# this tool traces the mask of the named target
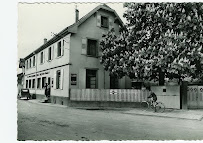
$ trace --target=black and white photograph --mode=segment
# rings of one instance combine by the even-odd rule
[[[142,141],[175,141],[179,140],[188,141],[203,140],[203,2],[124,2],[101,2],[17,2],[17,9],[17,76],[16,95],[12,95],[17,101],[17,141]]]

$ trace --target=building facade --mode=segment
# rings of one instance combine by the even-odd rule
[[[99,43],[102,38],[102,35],[108,32],[112,28],[114,28],[116,33],[119,34],[119,28],[124,25],[121,20],[115,11],[106,5],[100,5],[91,11],[86,15],[79,20],[78,17],[80,11],[76,10],[76,22],[72,25],[66,28],[49,40],[44,39],[44,44],[36,50],[24,58],[25,63],[24,84],[24,88],[30,89],[30,94],[35,94],[37,98],[42,98],[45,96],[44,91],[44,87],[45,83],[51,84],[51,102],[62,104],[66,104],[67,100],[66,99],[70,97],[70,89],[94,89],[127,88],[131,88],[131,80],[127,77],[120,79],[113,77],[109,76],[109,72],[105,71],[103,67],[100,62],[101,51],[99,47]]]

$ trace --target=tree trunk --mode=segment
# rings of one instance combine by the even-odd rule
[[[159,72],[159,85],[164,85],[165,81],[164,79],[165,77],[165,72],[162,71],[160,67]]]

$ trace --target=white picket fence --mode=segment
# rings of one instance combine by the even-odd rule
[[[122,102],[140,102],[144,100],[146,100],[149,95],[149,91],[145,90],[127,89],[71,89],[70,93],[70,100],[75,101],[105,101]]]

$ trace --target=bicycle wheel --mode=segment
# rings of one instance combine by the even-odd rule
[[[144,101],[143,100],[140,104],[140,108],[143,110],[145,110],[149,109],[149,105],[148,102]]]
[[[156,110],[157,112],[161,112],[161,113],[165,111],[165,107],[163,103],[161,102],[157,102],[156,106]]]

